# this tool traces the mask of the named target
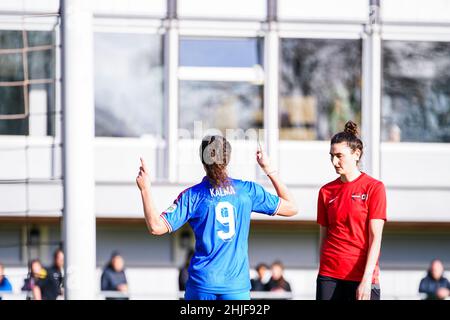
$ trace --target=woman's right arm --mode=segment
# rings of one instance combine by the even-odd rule
[[[145,219],[149,232],[154,235],[163,235],[169,231],[167,227],[160,217],[160,213],[156,209],[150,187],[151,186],[150,182],[149,173],[145,162],[141,157],[141,165],[139,173],[136,179],[136,182],[140,190],[142,199]]]
[[[284,183],[280,179],[276,172],[268,175],[279,197],[281,202],[278,210],[276,215],[284,216],[288,216],[286,217],[297,215],[298,211],[292,195]]]
[[[324,204],[324,197],[323,190],[322,188],[319,192],[317,204],[317,222],[320,226],[319,235],[319,257],[321,256],[322,252],[323,244],[327,236],[328,228],[328,223],[327,210],[325,205]]]
[[[276,215],[284,216],[288,216],[287,217],[296,215],[298,212],[298,210],[293,197],[286,185],[282,182],[277,173],[271,166],[270,161],[267,155],[260,149],[256,153],[258,163],[262,169],[269,178],[279,197],[281,201]]]
[[[322,251],[323,244],[327,236],[327,227],[321,226],[320,227],[319,244],[319,256],[321,255]]]

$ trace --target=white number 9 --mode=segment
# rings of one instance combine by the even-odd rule
[[[216,205],[215,212],[216,216],[216,220],[228,228],[228,232],[218,231],[218,235],[222,240],[226,241],[230,241],[235,234],[235,226],[234,207],[228,202],[220,202]]]

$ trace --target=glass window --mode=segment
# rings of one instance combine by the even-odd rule
[[[352,120],[360,124],[361,102],[361,40],[299,39],[281,39],[280,89],[279,113],[280,129],[280,139],[297,140],[329,140],[334,133],[343,130],[346,121]]]
[[[10,87],[6,86],[0,86],[0,117],[23,114],[25,109],[24,104],[24,95],[22,86],[14,86]],[[28,135],[28,117],[24,117],[21,119],[14,119],[0,118],[0,134],[5,135]]]
[[[450,142],[450,42],[420,42],[398,41],[383,41],[383,83],[382,106],[382,140],[396,142],[402,141],[411,142]]]
[[[21,231],[19,225],[10,225],[2,223],[0,230],[0,256],[1,258],[0,263],[5,264],[21,264]]]
[[[184,38],[180,40],[179,66],[204,67],[251,67],[262,64],[262,41],[254,38],[235,39],[233,38],[211,39]]]
[[[4,53],[0,54],[0,82],[15,81],[21,81],[24,79],[23,64],[22,57],[22,53],[18,52],[19,53],[9,53],[11,54]]]
[[[54,72],[54,62],[55,60],[52,51],[44,50],[46,51],[32,51],[28,53],[28,67],[29,79],[49,79],[53,78]]]
[[[46,46],[53,43],[54,39],[53,41],[54,34],[50,32],[34,31],[29,31],[27,32],[28,38],[27,36],[28,46],[32,47],[45,46]]]
[[[40,130],[31,130],[35,133],[39,131],[39,135],[54,135],[55,105],[55,71],[54,67],[55,59],[55,33],[51,31],[26,31],[26,41],[24,41],[24,33],[20,31],[8,31],[0,30],[0,135],[29,135],[31,123],[38,126]],[[42,124],[34,118],[31,122],[29,118],[34,117],[37,113],[43,120]],[[26,85],[24,80],[30,80],[30,84]],[[23,59],[25,51],[27,59]]]
[[[22,31],[8,30],[1,30],[0,33],[0,48],[3,49],[19,49],[23,47]]]
[[[158,35],[138,34],[95,33],[95,130],[96,136],[115,137],[137,137],[147,134],[161,137],[163,133],[163,72],[162,37]]]
[[[180,95],[179,127],[188,130],[192,135],[194,132],[194,125],[201,124],[202,130],[211,129],[220,129],[225,136],[227,129],[242,129],[244,132],[251,128],[255,129],[262,128],[263,122],[263,116],[262,95],[263,87],[243,82],[213,82],[191,81],[180,81],[179,95]]]

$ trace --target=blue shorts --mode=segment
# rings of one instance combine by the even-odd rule
[[[195,289],[190,288],[186,288],[185,295],[185,300],[250,300],[250,292],[248,291],[238,293],[218,294],[214,294],[202,292]]]

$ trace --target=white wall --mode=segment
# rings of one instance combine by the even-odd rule
[[[368,0],[342,0],[338,1],[330,0],[317,0],[313,1],[305,0],[278,0],[278,12],[280,20],[332,20],[355,21],[359,21],[363,22],[367,20],[368,12]]]
[[[135,267],[150,266],[169,266],[173,265],[172,246],[172,237],[168,235],[157,237],[150,235],[144,223],[136,226],[111,225],[97,224],[97,245],[96,249],[97,257],[97,265],[101,267],[105,266],[108,262],[113,251],[118,250],[123,257],[126,263]]]
[[[134,16],[132,15],[142,16],[163,17],[166,15],[166,11],[167,7],[166,0],[150,0],[152,1],[144,0],[92,0],[93,10],[95,15],[118,15],[122,16],[127,15]]]
[[[221,0],[177,0],[178,8],[178,14],[180,18],[201,18],[242,19],[263,20],[266,16],[266,0],[248,0],[244,1],[236,0],[229,0],[225,1]]]
[[[382,20],[385,22],[399,22],[422,23],[448,23],[450,20],[450,2],[447,0],[401,0],[386,0],[381,1],[382,7]]]
[[[369,8],[369,0],[343,0],[339,1],[329,0],[278,0],[278,13],[280,20],[350,21],[363,23],[367,21]],[[178,0],[178,15],[183,19],[201,18],[231,19],[265,20],[267,7],[266,0],[248,0],[244,1],[234,0]],[[450,3],[446,0],[386,0],[381,2],[382,9],[381,14],[384,22],[428,23],[449,23]],[[131,17],[146,16],[162,18],[166,15],[167,5],[166,0],[95,0],[90,2],[96,15],[109,16],[127,16]],[[51,12],[56,13],[59,9],[59,0],[18,0],[14,1],[0,1],[0,12]]]
[[[159,17],[164,17],[166,12],[166,0],[106,0],[94,0],[85,2],[89,5],[92,5],[95,14],[112,15],[137,15],[141,16],[145,15]],[[54,13],[59,12],[59,8],[60,0],[16,0],[12,1],[0,1],[0,11],[11,12],[16,12],[39,13],[37,12]]]
[[[55,13],[59,11],[59,0],[38,0],[40,1],[32,0],[17,0],[13,1],[0,1],[0,11],[19,11],[36,12]]]

